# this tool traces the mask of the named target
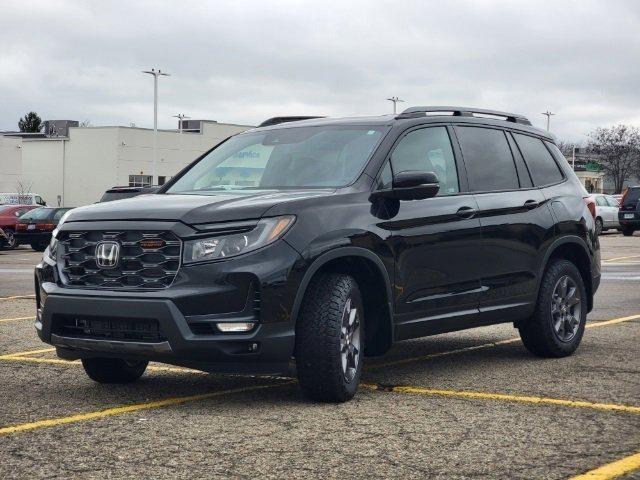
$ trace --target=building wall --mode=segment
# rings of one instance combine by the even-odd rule
[[[153,129],[109,127],[69,128],[69,138],[26,139],[0,136],[0,192],[18,192],[18,181],[29,187],[32,192],[41,194],[49,205],[58,205],[58,195],[63,206],[80,206],[96,202],[106,190],[114,186],[125,186],[129,184],[129,175],[153,175]],[[247,130],[250,126],[223,124],[204,121],[201,133],[182,133],[165,130],[158,131],[155,184],[158,176],[165,176],[167,180],[203,153],[229,136]]]

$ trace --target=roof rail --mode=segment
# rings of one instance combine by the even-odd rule
[[[266,120],[261,123],[258,127],[263,127],[275,125],[282,123],[321,118],[325,118],[321,116],[281,116],[279,117],[273,117]]]
[[[531,122],[524,116],[516,114],[491,110],[466,107],[442,106],[418,106],[405,109],[401,114],[396,117],[398,119],[425,116],[429,113],[450,113],[454,116],[463,116],[474,117],[475,114],[499,117],[503,117],[506,121],[526,125],[531,125]]]

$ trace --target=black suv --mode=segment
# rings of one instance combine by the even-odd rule
[[[60,358],[81,359],[88,376],[99,382],[129,382],[140,377],[151,360],[214,372],[270,374],[288,372],[294,359],[300,385],[307,396],[322,401],[345,401],[355,395],[365,356],[381,355],[399,340],[512,321],[528,349],[538,356],[559,357],[571,354],[579,345],[600,278],[599,244],[584,190],[550,137],[518,114],[452,107],[414,107],[399,115],[370,118],[316,119],[271,125],[232,136],[199,158],[152,195],[74,209],[60,226],[36,271],[37,331],[42,340],[55,346]]]
[[[632,236],[635,230],[640,230],[640,185],[627,188],[620,202],[620,208],[618,212],[618,216],[622,231],[624,236]]]

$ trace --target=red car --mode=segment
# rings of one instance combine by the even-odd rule
[[[0,245],[4,245],[4,248],[13,249],[17,247],[19,243],[14,235],[18,221],[18,218],[25,213],[35,208],[41,207],[39,205],[0,205],[0,228],[5,232],[6,238],[4,242],[0,239]]]

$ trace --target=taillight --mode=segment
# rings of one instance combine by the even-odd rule
[[[37,224],[36,229],[42,231],[51,231],[55,228],[55,224],[49,223],[44,223],[40,224]]]
[[[27,227],[27,225],[25,224],[20,223],[16,224],[16,230],[19,231],[25,231]]]
[[[629,192],[629,188],[627,188],[623,194],[620,200],[620,206],[623,206],[625,202],[625,200]]]
[[[584,197],[583,198],[583,199],[587,207],[594,219],[595,219],[596,215],[596,204],[594,199],[588,196]]]

